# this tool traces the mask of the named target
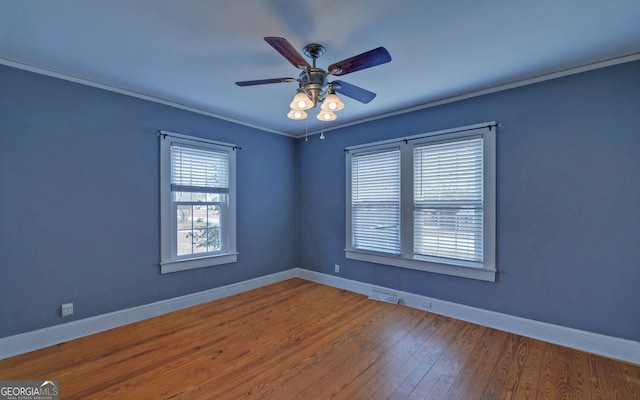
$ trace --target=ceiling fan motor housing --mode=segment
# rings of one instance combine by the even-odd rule
[[[314,104],[317,102],[322,100],[324,96],[323,89],[326,84],[326,79],[328,74],[323,70],[319,68],[312,68],[307,71],[302,71],[299,78],[300,80],[300,85],[313,102]]]

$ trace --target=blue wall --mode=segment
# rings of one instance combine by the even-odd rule
[[[58,316],[60,303],[75,302],[75,320],[230,284],[298,266],[333,275],[333,264],[341,264],[340,276],[468,305],[603,334],[640,341],[640,178],[640,62],[634,62],[487,95],[328,132],[326,139],[295,140],[151,102],[7,67],[0,66],[0,338],[69,321]],[[488,121],[498,120],[498,282],[491,283],[384,266],[345,259],[345,147],[375,141]],[[238,158],[238,235],[239,263],[164,275],[159,274],[158,128],[242,145]]]
[[[151,102],[7,67],[0,65],[0,337],[6,336],[204,290],[296,267],[296,235],[295,140]],[[238,263],[164,275],[159,274],[159,144],[156,132],[161,129],[235,143],[242,147],[237,158],[237,223],[239,259]],[[72,319],[59,317],[59,304],[74,301],[76,313]]]
[[[334,264],[341,264],[340,276],[472,306],[579,329],[639,341],[640,335],[640,61],[579,74],[374,121],[326,133],[326,140],[320,141],[317,135],[307,143],[298,142],[298,179],[300,247],[300,267],[334,275]],[[492,120],[500,123],[497,138],[497,262],[499,271],[497,283],[490,283],[345,259],[345,164],[343,147],[483,122]]]

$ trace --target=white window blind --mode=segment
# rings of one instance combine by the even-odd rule
[[[352,230],[352,242],[353,248],[363,250],[395,254],[400,254],[400,152],[397,148],[390,151],[354,155],[352,159],[351,170]]]
[[[171,191],[182,192],[227,193],[228,193],[229,185],[229,156],[227,152],[223,152],[199,149],[174,144],[171,147]]]
[[[414,148],[414,252],[417,255],[438,257],[479,262],[483,262],[483,138],[472,138],[464,140],[418,146]]]

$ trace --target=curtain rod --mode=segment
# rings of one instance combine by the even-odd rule
[[[168,131],[158,130],[157,135],[165,140],[167,136],[172,137],[186,139],[198,142],[217,145],[231,148],[235,151],[236,150],[242,150],[242,147],[238,146],[234,144],[223,142],[198,137],[186,135]]]
[[[499,127],[499,123],[493,121],[483,123],[448,129],[436,131],[398,138],[391,139],[377,142],[360,145],[351,146],[344,148],[343,152],[347,153],[351,150],[362,149],[388,144],[403,142],[408,143],[409,141],[421,139],[427,137],[434,137],[453,133],[457,133],[487,128],[491,131],[495,127]]]

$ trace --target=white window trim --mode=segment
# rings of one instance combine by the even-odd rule
[[[346,243],[345,254],[346,258],[368,262],[486,281],[495,282],[496,276],[496,143],[495,134],[497,125],[494,121],[457,128],[432,132],[380,142],[348,147],[346,161]],[[484,188],[483,211],[483,248],[484,258],[483,263],[478,263],[432,257],[413,256],[412,234],[413,224],[413,158],[412,153],[414,145],[434,141],[448,140],[476,136],[483,136],[483,182]],[[396,148],[401,148],[401,186],[403,190],[401,198],[401,242],[402,250],[400,256],[359,250],[352,247],[351,214],[351,155],[360,152]]]
[[[236,145],[165,131],[159,131],[160,143],[160,222],[161,242],[160,268],[162,274],[212,266],[237,262],[236,233]],[[178,143],[201,148],[227,152],[229,156],[229,202],[227,212],[227,244],[228,248],[225,253],[185,258],[178,258],[173,256],[172,245],[172,221],[173,217],[171,203],[171,143]]]

